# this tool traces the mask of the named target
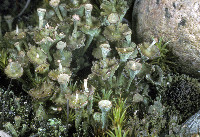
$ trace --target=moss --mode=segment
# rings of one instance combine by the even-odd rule
[[[166,92],[166,97],[168,104],[169,105],[174,107],[179,111],[180,111],[181,116],[183,119],[184,120],[199,110],[200,106],[200,99],[199,101],[200,95],[200,84],[197,79],[190,77],[184,74],[180,75],[175,75],[173,78],[171,86]]]

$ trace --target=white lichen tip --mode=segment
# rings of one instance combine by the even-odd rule
[[[112,13],[108,16],[108,20],[109,22],[114,24],[118,22],[119,21],[119,17],[117,13]]]
[[[20,34],[19,33],[18,23],[16,26],[16,35]]]
[[[80,20],[80,16],[76,14],[75,14],[72,16],[73,20],[78,21]]]
[[[40,21],[41,20],[43,19],[46,12],[46,9],[38,8],[37,11]]]
[[[12,61],[11,57],[8,61],[10,64]]]
[[[86,92],[89,92],[87,85],[88,80],[86,79],[84,79],[84,88]]]
[[[41,8],[37,8],[37,12],[41,13],[45,13],[46,11],[46,9]]]
[[[62,67],[61,60],[57,60],[58,64],[59,62],[59,67],[58,69],[61,73],[63,71]]]
[[[14,43],[14,46],[18,49],[16,50],[20,51],[20,44],[21,43],[18,42]]]
[[[59,50],[63,50],[66,46],[66,42],[60,41],[59,41],[56,46],[57,49]]]
[[[70,75],[66,74],[62,74],[58,75],[58,82],[61,84],[67,84],[65,83],[69,82],[70,78]]]
[[[15,42],[14,44],[15,48],[17,45],[18,47],[20,43],[19,42]]]
[[[91,4],[85,4],[85,9],[88,11],[92,11],[93,7],[93,5]]]
[[[13,20],[14,18],[10,15],[6,15],[5,17],[4,15],[4,18],[7,22],[9,20]]]
[[[110,45],[108,43],[104,43],[100,45],[100,48],[110,48]]]
[[[39,58],[39,54],[37,52],[36,57],[37,58]]]
[[[132,34],[132,30],[131,30],[124,32],[123,35],[128,36],[126,35],[131,35]]]
[[[127,62],[127,67],[130,69],[134,71],[139,70],[141,70],[142,66],[142,64],[135,61],[131,61]]]
[[[53,7],[57,7],[59,5],[60,1],[61,0],[50,0],[49,3],[49,5]]]
[[[111,109],[112,105],[111,101],[107,100],[101,100],[98,104],[99,108],[103,111],[109,111]]]
[[[79,102],[78,101],[78,93],[76,93],[76,96],[75,103]]]

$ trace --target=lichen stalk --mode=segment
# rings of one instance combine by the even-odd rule
[[[14,117],[15,123],[15,127],[19,128],[21,123],[22,118],[20,116],[16,116]]]
[[[72,94],[69,99],[69,104],[71,108],[75,109],[75,125],[77,133],[79,131],[79,127],[82,117],[82,113],[84,109],[84,108],[88,103],[87,96],[83,94],[80,94],[79,91],[76,91],[76,94]]]
[[[118,72],[119,70],[119,76],[116,78],[118,79],[117,82],[120,87],[123,83],[123,76],[124,78],[123,71],[125,66],[125,62],[120,62]]]
[[[14,137],[18,137],[17,131],[15,129],[13,125],[9,122],[7,122],[4,126],[6,129],[7,130],[11,132],[11,133]]]
[[[135,72],[131,71],[130,72],[130,77],[128,81],[128,85],[126,89],[126,91],[128,91],[132,82],[136,75]]]
[[[131,39],[132,31],[130,31],[132,30],[128,31],[122,34],[125,35],[126,40],[129,45],[131,43]]]
[[[66,46],[66,42],[59,41],[56,46],[56,47],[60,52],[62,55],[63,51],[63,50]]]
[[[64,21],[63,20],[62,16],[58,7],[54,7],[54,9],[56,13],[56,14],[58,17],[60,21]]]
[[[18,110],[20,109],[20,98],[17,98],[17,96],[14,100],[15,106],[17,111]]]
[[[6,15],[8,16],[4,16],[4,18],[8,25],[9,29],[9,31],[12,31],[12,25],[14,18],[10,15]]]
[[[107,122],[107,118],[108,120],[107,116],[108,118],[107,113],[106,111],[102,111],[102,123],[103,121],[102,129],[106,128]]]
[[[60,0],[51,0],[49,3],[52,8],[53,8],[56,13],[56,14],[60,21],[63,21],[63,19],[60,12],[59,7]]]
[[[92,115],[93,99],[93,97],[95,90],[96,89],[92,86],[91,85],[88,89],[89,94],[88,95],[88,103],[87,108],[89,117],[88,118],[88,122],[91,114]]]
[[[22,51],[21,50],[19,41],[18,43],[17,41],[14,45],[18,52]]]
[[[93,25],[92,24],[92,18],[91,13],[93,8],[92,4],[86,4],[85,6],[85,10],[86,24],[89,26]]]
[[[134,61],[130,60],[132,61],[127,62],[126,67],[128,70],[130,78],[128,82],[128,87],[127,85],[126,91],[128,91],[132,82],[135,77],[140,71],[142,68],[142,64],[136,61]]]
[[[131,42],[131,34],[125,36],[126,40],[128,43],[129,45]]]
[[[60,95],[64,95],[67,90],[68,83],[70,79],[70,75],[66,74],[62,74],[58,75],[58,82],[60,85],[61,92]],[[60,64],[61,64],[61,63],[60,62]]]
[[[63,71],[62,65],[60,60],[56,61],[59,63],[59,68],[58,69],[61,74]]]
[[[74,24],[74,28],[72,33],[72,37],[76,39],[77,39],[77,30],[78,28],[77,23],[80,19],[79,15],[75,14],[72,16]]]
[[[87,50],[92,41],[94,37],[93,35],[88,35],[88,38],[85,46],[84,47],[82,54],[83,56],[84,54]]]
[[[39,18],[39,29],[41,29],[43,27],[44,23],[44,18],[46,11],[46,9],[38,8],[37,11]]]
[[[91,93],[91,94],[88,98],[88,114],[91,115],[92,114],[93,100],[93,93]],[[90,91],[93,92],[95,91]]]
[[[17,23],[16,28],[16,35],[20,34],[19,33],[19,28]]]
[[[103,58],[104,68],[106,65],[106,58],[108,54],[111,50],[110,45],[108,43],[104,43],[100,45],[101,50]]]
[[[75,111],[75,127],[77,132],[79,130],[79,126],[81,122],[82,117],[82,113],[84,109],[82,108],[76,108]]]
[[[100,110],[101,108],[102,114],[102,129],[106,129],[107,127],[108,112],[109,112],[112,106],[112,105],[111,101],[107,100],[102,100],[98,103]]]
[[[60,10],[63,17],[66,18],[67,17],[67,13],[66,4],[62,3],[64,4],[60,4],[59,7]]]
[[[49,37],[45,37],[47,38],[43,38],[41,41],[40,47],[41,47],[44,52],[47,56],[49,58],[46,58],[50,61],[52,61],[52,56],[51,56],[49,51],[52,46],[52,43],[55,41]]]

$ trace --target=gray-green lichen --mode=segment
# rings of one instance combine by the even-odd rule
[[[7,91],[0,90],[1,123],[0,128],[7,132],[13,136],[73,136],[116,136],[120,135],[129,136],[158,136],[167,135],[171,136],[176,135],[181,115],[171,108],[176,103],[166,104],[165,100],[169,95],[164,93],[170,93],[174,86],[176,76],[172,78],[173,73],[168,74],[164,73],[160,64],[151,64],[152,59],[156,58],[162,54],[161,49],[156,45],[163,44],[155,39],[152,44],[148,43],[138,45],[132,41],[131,37],[134,35],[129,25],[122,21],[128,9],[127,1],[121,0],[97,0],[93,1],[83,0],[51,0],[49,1],[43,1],[34,15],[30,16],[33,20],[38,20],[37,24],[33,24],[25,28],[20,27],[3,34],[0,43],[0,63],[2,71],[2,76],[7,81],[11,78]],[[194,80],[190,83],[189,80],[183,86],[191,84],[196,94],[198,86],[193,86]],[[176,98],[176,93],[171,99]],[[185,96],[183,91],[181,98]],[[13,92],[10,88],[16,89]],[[180,101],[184,102],[187,98]],[[184,104],[177,104],[180,106]]]

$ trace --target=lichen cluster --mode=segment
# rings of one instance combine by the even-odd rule
[[[183,108],[177,106],[175,110],[171,111],[169,105],[177,104],[174,99],[179,95],[179,91],[172,95],[172,91],[177,81],[175,77],[170,76],[174,73],[167,74],[160,64],[151,63],[157,59],[161,62],[166,62],[162,60],[165,53],[159,46],[163,43],[155,39],[150,43],[137,44],[132,41],[132,31],[127,23],[123,22],[126,13],[129,8],[126,1],[122,0],[96,0],[96,2],[87,0],[52,0],[48,1],[44,1],[35,13],[38,24],[32,24],[32,27],[19,28],[13,29],[0,35],[0,64],[2,72],[4,72],[8,79],[20,83],[21,90],[15,87],[14,91],[0,91],[0,102],[2,107],[1,116],[2,128],[13,136],[22,136],[25,134],[31,136],[113,136],[160,136],[164,134],[169,135],[177,135],[179,126],[178,112]],[[187,91],[181,88],[181,100],[190,91],[195,89],[195,96],[199,90],[197,86],[192,87],[193,83],[188,83],[192,88]],[[172,104],[166,104],[164,97],[171,95]],[[16,93],[22,94],[21,98],[17,97]]]

